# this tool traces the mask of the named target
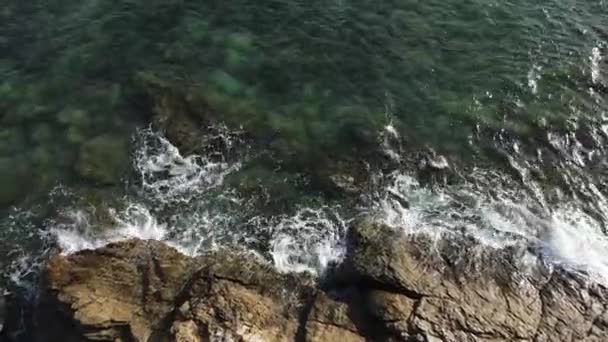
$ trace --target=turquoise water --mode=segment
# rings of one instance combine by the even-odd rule
[[[608,210],[604,207],[607,127],[607,74],[608,5],[601,1],[366,1],[362,0],[272,1],[83,1],[31,1],[8,1],[0,13],[0,266],[16,280],[23,279],[46,251],[58,245],[67,250],[94,247],[111,240],[136,236],[167,240],[188,253],[197,254],[216,246],[239,246],[259,252],[283,269],[318,271],[337,258],[345,229],[356,213],[373,212],[394,225],[435,227],[439,230],[465,226],[484,238],[498,232],[492,243],[503,246],[502,234],[536,238],[538,230],[527,215],[493,207],[518,203],[542,220],[556,219],[568,234],[580,227],[580,235],[601,241],[591,249],[601,255]],[[451,177],[428,180],[418,173],[419,156],[431,150],[444,157],[455,170]],[[161,137],[164,126],[157,121],[168,112],[179,123],[194,121],[195,132],[188,141],[172,141],[182,152]],[[345,173],[366,184],[357,198],[326,189],[324,174]],[[416,205],[411,211],[396,210],[385,195],[387,190],[400,192]],[[585,219],[584,227],[564,220],[565,212]],[[588,256],[566,255],[576,263]],[[562,238],[556,246],[566,246],[569,238]]]

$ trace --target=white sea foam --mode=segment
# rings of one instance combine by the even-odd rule
[[[293,215],[280,215],[276,217],[263,217],[254,212],[246,212],[250,208],[231,190],[223,190],[212,196],[200,196],[221,186],[225,175],[237,169],[236,164],[222,164],[200,156],[185,158],[166,140],[159,136],[154,148],[144,145],[137,155],[136,169],[141,172],[144,201],[133,201],[123,209],[112,213],[113,226],[100,232],[85,209],[65,210],[63,223],[57,224],[51,230],[64,253],[100,247],[108,243],[131,238],[150,239],[165,241],[187,255],[195,256],[221,247],[240,248],[266,253],[279,271],[321,273],[330,265],[341,261],[345,253],[345,239],[350,217],[344,217],[340,207],[302,208]],[[483,247],[502,248],[513,246],[540,246],[544,259],[575,271],[585,272],[598,281],[608,280],[608,238],[602,233],[602,224],[574,203],[547,205],[539,186],[530,181],[524,172],[528,165],[521,164],[522,179],[528,183],[528,192],[518,191],[503,185],[462,184],[438,188],[425,187],[412,175],[398,173],[388,176],[391,180],[378,198],[363,209],[372,213],[378,221],[411,234],[424,234],[435,238],[448,237],[452,234],[465,234],[476,238]],[[594,186],[589,186],[585,191],[596,200],[595,204],[608,218],[608,203]],[[176,202],[180,204],[169,213],[156,210],[155,206]],[[500,173],[494,173],[491,177],[500,178]],[[534,260],[533,255],[521,260]]]
[[[347,222],[339,216],[337,208],[304,208],[292,216],[284,216],[268,219],[257,217],[251,218],[249,224],[254,225],[256,234],[238,230],[233,219],[228,213],[205,210],[191,212],[185,215],[179,214],[181,220],[170,220],[171,224],[159,223],[151,212],[142,205],[132,204],[124,211],[114,214],[116,224],[111,228],[101,231],[95,231],[95,226],[89,223],[88,213],[81,211],[70,211],[65,214],[64,223],[56,226],[50,230],[64,254],[70,254],[81,250],[98,248],[110,243],[130,239],[155,240],[163,241],[189,256],[195,256],[224,247],[246,247],[250,244],[266,244],[276,268],[281,272],[308,272],[314,274],[322,273],[329,265],[341,261],[345,252],[344,240],[347,228]],[[259,235],[268,236],[268,240],[260,240]]]
[[[538,82],[541,78],[541,74],[542,68],[536,64],[532,66],[527,75],[528,87],[529,87],[532,94],[536,95],[538,92]]]
[[[594,47],[592,50],[591,55],[589,58],[590,62],[591,78],[592,83],[596,84],[600,82],[601,81],[600,68],[600,63],[602,59],[602,56],[599,47]]]
[[[539,206],[538,201],[527,199],[522,195],[510,190],[495,188],[492,197],[482,189],[465,186],[442,189],[431,189],[421,186],[414,177],[403,174],[396,174],[393,181],[386,189],[387,195],[378,202],[376,209],[377,220],[397,229],[402,229],[409,234],[423,234],[436,238],[448,238],[452,234],[467,234],[475,238],[483,245],[493,248],[503,248],[511,246],[526,246],[533,245],[541,247],[542,257],[553,264],[558,264],[572,271],[583,272],[597,282],[608,282],[608,238],[602,231],[602,226],[599,221],[583,211],[581,207],[572,203],[554,206],[548,209]],[[608,208],[601,200],[603,213],[608,213]],[[395,194],[403,198],[396,200]]]
[[[246,217],[247,205],[229,189],[204,197],[207,193],[221,186],[225,176],[239,168],[239,163],[216,162],[204,156],[183,157],[169,141],[151,131],[147,130],[139,133],[145,135],[140,149],[136,153],[135,168],[141,176],[141,199],[129,199],[126,208],[118,210],[110,210],[111,226],[100,229],[89,211],[81,208],[65,210],[60,223],[55,224],[50,230],[63,253],[69,254],[85,249],[95,249],[110,243],[128,239],[159,240],[167,243],[187,255],[194,256],[224,247],[254,250],[252,246],[268,250],[277,269],[282,272],[309,272],[314,274],[322,272],[329,264],[340,261],[344,254],[344,239],[347,227],[346,221],[339,215],[338,208],[303,208],[292,216],[284,215],[268,218],[252,213],[250,218]],[[157,206],[177,203],[176,211],[168,213],[158,210]],[[158,215],[164,217],[161,222]]]
[[[342,218],[338,212],[338,208],[323,207],[315,209],[309,208],[301,209],[293,216],[281,217],[276,224],[272,225],[271,230],[272,237],[270,243],[271,249],[270,251],[275,265],[280,272],[301,272],[306,271],[312,273],[323,272],[330,264],[340,262],[345,254],[345,238],[348,225],[346,220]]]
[[[167,230],[165,225],[159,224],[147,208],[141,205],[133,204],[128,206],[125,210],[119,213],[113,213],[115,224],[111,227],[100,231],[95,229],[101,229],[91,224],[90,214],[82,210],[69,210],[64,213],[64,222],[53,227],[50,231],[56,238],[57,242],[63,253],[69,254],[86,249],[93,249],[101,247],[110,243],[129,239],[154,240],[165,240],[167,235]]]
[[[196,196],[222,184],[224,177],[240,168],[240,162],[230,163],[223,161],[214,161],[207,157],[194,154],[187,157],[182,156],[177,148],[165,138],[149,129],[138,132],[141,147],[135,152],[134,167],[139,174],[142,182],[142,189],[148,197],[158,200],[163,203],[178,202],[187,202]],[[227,144],[233,144],[228,136]]]

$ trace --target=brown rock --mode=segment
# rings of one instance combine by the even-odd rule
[[[306,336],[305,341],[310,342],[333,341],[365,341],[364,337],[360,336],[358,329],[353,320],[351,311],[353,308],[346,303],[337,301],[332,299],[324,293],[320,293],[315,300],[306,323]]]
[[[116,340],[127,341],[133,339],[140,341],[147,341],[154,329],[173,309],[173,303],[181,288],[187,280],[194,267],[192,260],[180,254],[175,250],[159,242],[130,241],[108,246],[96,251],[86,251],[67,257],[58,255],[51,258],[47,268],[47,303],[66,310],[68,315],[80,326],[79,332],[86,338],[94,340]],[[47,312],[40,312],[49,316],[39,318],[39,322],[53,321],[54,314]],[[53,341],[59,340],[52,336],[42,336],[43,340]]]
[[[608,289],[560,268],[531,267],[525,270],[519,268],[520,251],[514,249],[488,250],[463,237],[436,241],[406,235],[390,228],[361,221],[351,231],[347,259],[327,292],[318,288],[311,277],[300,274],[280,274],[270,265],[256,257],[223,251],[197,258],[190,258],[157,241],[126,241],[92,251],[84,251],[68,256],[54,256],[49,260],[42,296],[33,321],[34,341],[177,341],[181,342],[236,341],[305,341],[310,342],[333,341],[346,342],[357,341],[606,341],[608,334]]]
[[[179,320],[192,320],[202,331],[202,335],[214,337],[224,340],[247,341],[294,341],[299,325],[299,310],[301,305],[308,301],[314,290],[310,285],[310,280],[305,276],[283,275],[277,273],[271,266],[263,264],[251,257],[235,255],[220,258],[212,257],[205,260],[206,265],[194,274],[185,292],[186,300],[180,306]]]
[[[299,330],[301,310],[311,302],[315,292],[311,278],[305,275],[285,275],[277,273],[270,265],[248,255],[217,253],[194,259],[183,255],[161,242],[149,241],[126,241],[92,251],[84,251],[68,256],[53,256],[49,262],[46,274],[46,289],[35,320],[42,323],[38,327],[36,341],[80,341],[84,340],[107,341],[210,341],[214,340],[257,341],[294,341]]]
[[[199,115],[198,111],[205,112],[206,107],[201,104],[193,105],[188,99],[189,90],[171,81],[153,73],[142,72],[138,74],[137,80],[142,87],[149,99],[154,115],[154,126],[163,132],[169,141],[177,147],[183,155],[189,155],[193,153],[202,146],[203,142],[202,136],[204,132],[203,127],[209,124],[209,122],[204,122],[204,115]]]
[[[605,289],[587,280],[562,272],[556,272],[548,283],[541,290],[541,295],[543,306],[543,314],[540,321],[535,341],[608,341],[607,309],[608,301],[608,293]]]
[[[387,227],[363,221],[354,227],[350,237],[351,249],[344,269],[348,283],[364,283],[366,288],[390,290],[391,294],[370,292],[368,303],[370,312],[384,324],[383,328],[396,334],[397,339],[418,334],[429,340],[446,341],[579,341],[607,339],[608,328],[605,324],[608,293],[605,288],[582,283],[573,275],[558,269],[552,273],[542,267],[531,270],[520,270],[517,261],[521,256],[520,250],[495,250],[482,247],[470,240],[454,236],[447,240],[431,241],[423,237],[409,236]]]
[[[409,322],[418,300],[406,296],[402,294],[378,290],[370,290],[368,294],[367,305],[371,315],[377,320],[381,322],[386,329],[393,335],[404,339],[410,336]]]
[[[174,322],[171,331],[173,338],[175,342],[201,342],[202,340],[199,333],[199,328],[194,321],[190,320],[188,321],[178,321]]]

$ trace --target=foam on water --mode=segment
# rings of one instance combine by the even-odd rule
[[[347,228],[347,224],[336,207],[304,208],[293,215],[282,215],[275,217],[261,217],[230,189],[221,189],[224,177],[239,168],[240,163],[215,162],[208,157],[195,155],[185,157],[165,138],[149,130],[138,133],[142,145],[135,155],[135,168],[141,176],[141,190],[135,198],[128,198],[126,208],[109,210],[111,226],[100,228],[89,211],[79,208],[64,210],[60,223],[54,224],[50,231],[63,253],[69,254],[85,249],[95,249],[110,243],[133,238],[164,241],[186,255],[195,256],[221,248],[237,248],[256,253],[267,252],[279,271],[321,273],[331,264],[339,261],[344,255],[343,243]]]
[[[423,186],[412,176],[399,173],[392,176],[395,180],[385,189],[386,194],[378,203],[375,211],[377,220],[397,229],[402,229],[409,234],[423,234],[436,239],[465,234],[476,239],[481,245],[493,248],[502,248],[518,246],[524,249],[531,246],[539,248],[542,258],[554,265],[558,264],[572,271],[585,273],[596,282],[608,282],[608,238],[602,231],[602,224],[574,203],[557,204],[550,208],[544,208],[538,201],[528,199],[522,194],[512,190],[496,187],[491,195],[486,189],[477,189],[473,186],[465,185],[442,189],[432,189]],[[608,213],[608,206],[601,209]]]
[[[536,95],[538,92],[538,82],[541,78],[542,67],[541,67],[537,65],[533,65],[531,69],[529,71],[527,76],[528,86],[529,87],[532,94]]]
[[[554,262],[561,264],[574,271],[580,271],[588,273],[598,281],[604,282],[608,282],[608,238],[602,231],[601,227],[597,221],[584,212],[580,208],[570,207],[562,207],[555,211],[552,216],[549,227],[549,233],[543,238],[548,247],[548,251],[551,255]]]
[[[34,224],[36,215],[33,211],[16,208],[11,208],[5,217],[0,220],[0,247],[7,258],[0,259],[0,266],[4,272],[0,277],[0,282],[9,281],[18,286],[24,288],[30,288],[35,286],[38,282],[35,278],[40,266],[44,263],[44,257],[48,247],[40,241],[39,236],[42,235],[35,223]]]
[[[99,247],[111,242],[132,238],[162,240],[175,247],[184,254],[195,256],[220,248],[239,248],[264,255],[282,272],[307,272],[318,274],[343,259],[345,252],[345,239],[351,216],[344,216],[342,208],[325,206],[302,208],[292,215],[264,217],[230,189],[221,188],[224,177],[238,168],[238,163],[217,162],[202,156],[183,157],[166,139],[147,131],[147,141],[136,154],[136,169],[140,172],[143,190],[138,197],[128,199],[126,207],[111,212],[113,227],[99,231],[90,218],[90,213],[77,209],[66,210],[61,224],[56,224],[51,230],[64,254]],[[483,246],[491,248],[519,247],[523,250],[531,246],[541,254],[522,258],[522,263],[539,257],[577,272],[587,273],[597,281],[608,281],[608,238],[602,233],[602,223],[587,213],[575,202],[548,205],[539,186],[529,179],[529,164],[511,157],[510,162],[526,184],[526,190],[500,183],[504,174],[474,169],[472,178],[498,180],[494,183],[482,184],[463,183],[456,185],[436,187],[422,185],[415,176],[400,171],[384,177],[388,185],[362,210],[371,213],[380,222],[410,234],[423,234],[439,239],[454,235],[474,237]],[[585,188],[605,217],[608,217],[608,202],[592,184]],[[395,138],[392,128],[386,127],[384,135]],[[176,204],[173,209],[164,204]]]
[[[63,254],[69,254],[86,249],[93,249],[101,247],[110,243],[135,238],[145,240],[165,240],[167,233],[166,226],[157,222],[148,209],[141,205],[131,204],[124,211],[117,213],[111,210],[115,223],[112,228],[96,231],[94,226],[91,222],[90,214],[81,209],[68,210],[63,214],[64,222],[56,225],[49,230],[55,236],[58,244]]]
[[[601,81],[600,68],[600,63],[602,59],[602,55],[601,55],[599,47],[594,47],[592,50],[591,55],[589,58],[590,62],[591,78],[593,84],[597,84]]]
[[[326,269],[331,264],[340,262],[344,256],[346,251],[344,243],[348,226],[347,221],[341,217],[337,208],[322,207],[317,209],[307,208],[299,210],[294,216],[281,217],[271,228],[272,236],[270,243],[271,247],[270,251],[275,265],[280,272],[309,272],[313,274]]]
[[[134,164],[135,170],[139,173],[142,184],[142,189],[149,197],[157,199],[163,202],[187,202],[196,196],[205,192],[211,188],[221,185],[225,176],[235,171],[240,167],[240,162],[231,163],[221,160],[215,161],[208,157],[195,154],[185,157],[180,154],[179,150],[164,137],[154,132],[150,129],[139,131],[137,135],[141,147],[135,152]],[[233,142],[229,140],[229,145]]]

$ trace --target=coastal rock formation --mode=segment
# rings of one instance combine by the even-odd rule
[[[196,258],[187,257],[161,242],[133,240],[112,244],[94,251],[84,251],[68,256],[55,255],[48,263],[40,301],[34,315],[35,341],[308,341],[605,341],[608,335],[608,289],[576,275],[538,263],[522,269],[519,251],[513,249],[487,250],[464,238],[433,240],[419,236],[408,236],[399,231],[364,220],[354,224],[349,235],[349,250],[345,261],[320,285],[307,274],[280,274],[272,266],[252,255],[221,251]]]

